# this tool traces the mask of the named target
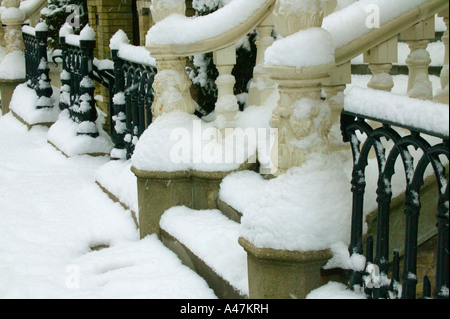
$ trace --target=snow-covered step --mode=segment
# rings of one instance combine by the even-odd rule
[[[185,207],[175,207],[165,212],[160,221],[162,242],[169,248],[176,253],[183,262],[194,270],[205,279],[219,298],[228,299],[247,298],[249,293],[248,283],[247,256],[245,251],[238,243],[240,225],[224,216],[219,210],[196,211]]]

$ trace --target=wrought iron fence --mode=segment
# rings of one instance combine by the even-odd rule
[[[61,76],[62,85],[59,105],[61,110],[68,109],[71,118],[75,123],[84,123],[78,127],[78,135],[88,135],[92,137],[98,137],[99,133],[95,123],[98,117],[94,95],[95,88],[94,79],[94,68],[93,66],[94,56],[93,52],[96,44],[96,40],[80,40],[67,42],[66,36],[61,36],[60,41],[62,49],[63,70]]]
[[[111,127],[110,135],[115,146],[111,154],[112,159],[130,159],[137,141],[152,121],[151,107],[154,97],[153,87],[154,78],[157,72],[155,66],[147,65],[120,57],[119,50],[111,50],[113,67],[104,68],[97,65],[93,55],[93,50],[95,46],[95,41],[79,41],[79,47],[72,38],[69,44],[64,36],[60,36],[61,54],[63,69],[61,76],[62,88],[61,86],[60,106],[61,110],[68,109],[73,120],[78,123],[89,121],[94,123],[97,118],[94,96],[94,81],[105,87],[109,92],[109,111]],[[85,102],[90,102],[87,108]],[[67,35],[73,38],[72,34]]]
[[[430,164],[436,177],[439,192],[436,215],[437,233],[437,259],[435,288],[432,294],[430,279],[424,277],[424,298],[448,298],[449,276],[449,191],[445,163],[449,158],[449,137],[415,128],[403,127],[411,131],[410,135],[402,137],[394,128],[403,126],[344,111],[341,117],[341,125],[344,141],[351,143],[354,163],[352,183],[353,203],[350,255],[363,254],[364,236],[363,230],[364,214],[363,209],[366,184],[366,170],[370,150],[375,150],[379,171],[377,195],[378,209],[378,219],[375,258],[373,254],[374,241],[373,237],[366,238],[366,269],[361,271],[351,271],[349,275],[349,283],[351,290],[361,286],[370,298],[396,298],[411,299],[416,298],[417,271],[418,226],[421,207],[420,195],[426,169]],[[389,219],[392,196],[392,178],[395,172],[394,165],[398,158],[402,160],[406,178],[405,207],[405,218],[406,222],[404,252],[404,271],[400,277],[400,256],[398,251],[394,251],[392,262],[390,262],[389,233]],[[423,151],[423,156],[415,163],[408,146]],[[424,137],[425,133],[439,138],[442,142],[432,146]],[[374,130],[365,120],[374,120],[383,126]],[[383,144],[386,139],[395,145],[390,150]],[[364,141],[361,137],[362,133],[367,137]],[[388,277],[390,267],[392,276]]]
[[[112,58],[114,62],[115,86],[115,93],[113,101],[113,111],[114,133],[112,136],[115,147],[113,157],[130,159],[132,155],[138,139],[152,122],[152,114],[151,107],[154,99],[153,82],[157,71],[155,67],[123,59],[119,55],[119,50],[112,50]]]
[[[25,47],[25,55],[26,77],[28,87],[34,89],[39,99],[36,107],[39,109],[52,107],[51,97],[53,93],[49,74],[50,72],[48,65],[47,42],[48,32],[43,30],[47,27],[45,25],[40,30],[27,26],[23,26],[23,36]]]

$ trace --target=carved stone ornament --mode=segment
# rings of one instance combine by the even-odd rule
[[[185,67],[185,60],[178,59],[171,62],[168,61],[160,62],[158,66],[158,70],[153,86],[155,93],[155,98],[152,107],[152,112],[155,118],[163,114],[176,110],[182,110],[188,113],[193,114],[195,111],[195,105],[190,93],[191,83],[187,75],[184,71]]]
[[[278,170],[275,174],[277,176],[284,173],[292,167],[296,166],[300,166],[305,163],[307,155],[314,153],[327,153],[331,150],[328,138],[331,127],[331,111],[327,102],[321,101],[320,97],[321,93],[322,83],[331,70],[334,65],[324,65],[297,70],[299,69],[284,67],[267,67],[273,80],[279,84],[279,88],[280,98],[277,106],[274,110],[270,122],[271,127],[278,130]]]
[[[152,4],[151,4],[150,8],[152,15],[154,21],[157,22],[161,21],[167,17],[172,14],[178,14],[185,15],[186,7],[185,0],[174,0],[170,1],[164,0],[152,0]]]
[[[274,8],[274,18],[276,29],[281,36],[286,37],[299,31],[302,30],[314,27],[321,27],[324,16],[323,4],[324,0],[278,0]]]

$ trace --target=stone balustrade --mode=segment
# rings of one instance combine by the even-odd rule
[[[260,33],[258,44],[258,62],[254,72],[254,85],[250,91],[249,98],[252,104],[262,104],[269,94],[267,87],[273,89],[273,85],[263,71],[262,65],[264,50],[274,42],[272,37],[273,23],[271,17],[271,9],[275,1],[271,0],[265,1],[261,0],[262,6],[247,20],[221,34],[189,43],[151,44],[146,47],[157,60],[158,73],[155,79],[155,101],[152,107],[154,118],[178,108],[191,114],[195,113],[195,104],[190,94],[191,82],[185,71],[186,57],[193,55],[213,52],[214,62],[219,72],[219,76],[216,82],[218,90],[218,99],[216,105],[216,114],[218,126],[222,129],[235,126],[234,119],[239,110],[238,102],[234,94],[234,86],[236,82],[232,72],[236,63],[236,54],[235,43],[256,27]],[[150,8],[154,22],[159,22],[171,14],[185,14],[186,8],[185,1],[175,1],[170,8],[161,5],[161,1],[153,0]],[[169,91],[180,96],[177,103],[167,103],[166,94]]]

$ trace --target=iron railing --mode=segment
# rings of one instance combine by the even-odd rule
[[[363,287],[369,298],[396,298],[411,299],[416,298],[417,274],[417,255],[419,216],[421,208],[420,196],[426,168],[431,165],[438,183],[438,199],[436,216],[437,232],[437,259],[435,288],[433,294],[434,298],[448,298],[449,273],[449,191],[445,163],[449,158],[449,137],[439,134],[367,117],[345,111],[341,115],[341,125],[344,141],[351,143],[354,163],[352,180],[353,203],[350,254],[363,254],[364,236],[363,229],[364,215],[363,208],[366,185],[365,172],[368,162],[369,152],[374,149],[378,164],[379,174],[377,194],[378,212],[376,247],[375,258],[373,254],[374,239],[370,236],[366,241],[366,256],[367,266],[364,271],[351,271],[349,275],[349,288]],[[403,275],[400,277],[400,255],[396,250],[390,263],[389,230],[389,220],[392,195],[392,178],[395,172],[394,165],[398,158],[402,160],[406,178],[405,207],[405,218],[406,222],[404,252],[404,264]],[[432,297],[430,281],[427,276],[424,280],[424,298]],[[408,147],[419,149],[424,153],[415,165],[413,157]],[[431,135],[443,141],[432,146],[423,135]],[[393,127],[402,127],[411,131],[410,135],[402,137]],[[374,129],[365,120],[372,120],[382,124],[381,128]],[[374,269],[377,269],[378,284],[373,286]],[[390,140],[394,145],[390,150],[382,144]],[[366,137],[365,142],[361,137],[363,133]],[[390,267],[392,276],[388,277]]]
[[[62,83],[60,101],[60,110],[68,109],[71,119],[77,123],[84,123],[85,125],[79,127],[78,135],[88,135],[92,137],[98,137],[99,133],[95,123],[98,117],[94,95],[95,88],[94,79],[94,49],[96,44],[96,40],[79,40],[79,45],[67,43],[65,35],[59,38],[62,48],[63,70],[61,76]]]
[[[23,36],[25,47],[25,55],[26,77],[28,87],[35,90],[38,97],[38,102],[36,106],[39,109],[52,107],[51,97],[53,93],[49,74],[50,72],[48,65],[47,45],[48,31],[40,31],[28,26],[23,26]]]
[[[154,99],[153,82],[157,71],[154,66],[148,65],[126,60],[119,56],[119,50],[112,50],[112,58],[114,62],[115,84],[115,95],[113,101],[113,119],[115,131],[112,137],[115,147],[116,158],[123,158],[130,159],[133,153],[138,139],[152,122],[152,114],[151,107]]]

